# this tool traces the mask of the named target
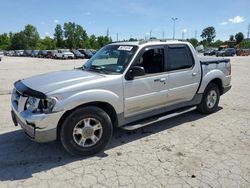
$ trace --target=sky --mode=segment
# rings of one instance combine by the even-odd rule
[[[195,0],[115,0],[51,0],[1,0],[0,23],[0,33],[9,32],[18,32],[22,30],[26,24],[33,24],[37,29],[41,37],[49,36],[53,37],[54,29],[57,24],[62,24],[66,22],[74,22],[82,26],[87,31],[88,35],[94,34],[98,36],[107,34],[107,30],[114,41],[116,41],[118,32],[118,40],[133,38],[148,38],[151,32],[151,37],[164,38],[173,38],[173,22],[172,18],[177,18],[175,25],[175,38],[191,38],[196,37],[200,40],[200,36],[203,29],[209,26],[215,27],[216,31],[216,39],[227,40],[231,34],[235,35],[238,32],[242,32],[246,37],[249,23],[250,23],[250,0],[211,0],[207,1]]]

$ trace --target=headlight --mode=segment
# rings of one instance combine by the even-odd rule
[[[38,99],[34,97],[29,97],[26,103],[26,109],[27,109],[33,112],[34,111],[36,111],[38,107],[39,99]]]
[[[43,112],[48,113],[52,111],[57,102],[57,98],[51,97],[52,98],[42,99],[40,103],[40,107]]]

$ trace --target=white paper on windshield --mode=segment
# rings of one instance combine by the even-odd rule
[[[132,46],[119,46],[118,50],[130,51],[134,48]]]

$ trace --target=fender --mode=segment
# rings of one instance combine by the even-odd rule
[[[79,92],[57,103],[57,104],[54,109],[54,111],[67,111],[76,108],[76,107],[87,103],[94,102],[104,102],[108,103],[113,106],[115,110],[118,114],[123,112],[123,101],[121,97],[123,97],[123,95],[120,96],[113,92],[107,90],[101,89],[95,89],[91,90],[88,90]]]
[[[201,85],[198,91],[198,93],[204,93],[205,90],[208,84],[213,80],[217,78],[221,80],[222,82],[222,86],[224,86],[224,82],[225,74],[220,70],[216,69],[214,70],[209,71],[205,76],[204,74],[204,77],[202,79]]]

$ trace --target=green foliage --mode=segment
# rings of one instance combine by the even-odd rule
[[[113,41],[107,36],[100,36],[97,38],[98,48],[100,48],[105,45]]]
[[[204,29],[203,30],[201,36],[208,44],[209,45],[210,45],[212,41],[213,41],[216,36],[216,32],[214,27],[210,26],[211,27],[208,27]]]
[[[235,35],[235,39],[237,44],[241,43],[244,39],[244,36],[242,32],[240,32]]]
[[[0,35],[0,50],[9,49],[11,44],[10,38],[8,34],[7,33],[3,33],[5,34]]]
[[[23,31],[25,42],[27,46],[27,49],[36,49],[38,41],[39,41],[39,37],[40,38],[38,33],[36,27],[33,26],[29,24],[27,26],[26,24],[24,31]]]
[[[62,26],[59,24],[57,24],[55,28],[54,38],[56,45],[58,48],[62,48],[64,47],[63,32]]]
[[[96,36],[95,35],[91,35],[89,38],[89,46],[90,44],[89,48],[96,49],[100,48],[99,47]]]
[[[198,45],[198,40],[194,38],[191,38],[186,40],[191,43],[194,47],[197,47]]]
[[[210,45],[213,47],[219,48],[222,44],[223,46],[224,42],[220,40],[216,40],[215,42]]]
[[[69,23],[64,23],[64,35],[66,42],[66,47],[71,49],[78,48],[84,48],[88,43],[88,37],[86,32],[83,28],[82,26],[78,25],[73,22],[67,22]]]
[[[43,39],[40,39],[38,43],[38,49],[43,50],[52,50],[56,49],[56,44],[54,40],[47,36]]]
[[[26,49],[28,48],[27,43],[24,32],[22,31],[18,33],[16,33],[14,34],[11,41],[11,47],[9,47],[13,50],[21,50]]]
[[[239,48],[250,48],[250,40],[245,39],[239,44]]]

